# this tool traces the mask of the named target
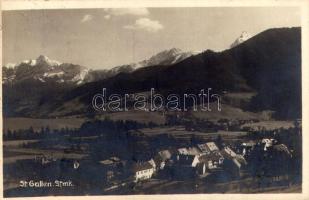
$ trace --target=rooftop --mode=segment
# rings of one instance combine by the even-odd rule
[[[153,167],[149,162],[141,162],[139,163],[134,163],[132,166],[132,171],[134,172],[150,169],[154,168]]]

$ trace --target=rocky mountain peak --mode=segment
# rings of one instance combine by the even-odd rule
[[[247,31],[242,31],[241,35],[230,45],[230,48],[232,48],[242,43],[252,37],[251,36]]]

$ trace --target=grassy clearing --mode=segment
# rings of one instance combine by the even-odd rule
[[[164,124],[166,120],[165,117],[165,116],[158,112],[152,112],[140,111],[136,111],[130,110],[132,111],[124,112],[119,112],[109,113],[103,114],[98,117],[100,119],[108,118],[112,120],[124,120],[122,121],[128,120],[132,120],[141,123],[147,123],[152,122],[158,124]]]
[[[200,137],[204,139],[214,139],[218,137],[219,134],[223,139],[233,140],[238,139],[238,138],[247,134],[247,132],[239,131],[222,131],[206,133],[207,132],[191,131],[185,130],[185,127],[181,126],[175,126],[173,127],[168,127],[148,128],[140,129],[135,133],[141,133],[147,136],[150,136],[162,134],[167,134],[172,136],[176,138],[182,138],[184,139],[189,138],[193,135]]]
[[[62,150],[47,150],[39,149],[21,148],[8,148],[10,149],[6,149],[4,153],[4,164],[7,164],[14,163],[18,160],[34,159],[36,156],[41,155],[52,155],[53,157],[54,158],[59,159],[63,158],[72,159],[80,159],[88,155],[87,154],[71,153],[66,153]]]
[[[195,112],[191,112],[194,117],[211,121],[216,121],[220,119],[239,120],[244,120],[253,119],[264,120],[268,118],[268,116],[263,116],[263,114],[262,113],[258,113],[248,112],[243,110],[239,108],[233,107],[225,104],[221,104],[221,111],[218,111],[217,104],[218,103],[211,103],[210,105],[211,111],[203,111],[199,110]]]
[[[261,121],[259,122],[247,124],[242,125],[242,127],[249,127],[255,129],[261,128],[265,128],[267,130],[273,130],[281,128],[286,129],[295,127],[293,121]]]
[[[3,141],[3,147],[17,147],[23,144],[28,144],[37,142],[40,140],[14,140],[10,141]]]
[[[12,131],[17,130],[24,129],[28,129],[33,126],[34,131],[38,131],[43,127],[47,127],[47,126],[51,129],[57,129],[66,128],[66,127],[70,129],[78,128],[87,120],[84,118],[61,118],[47,119],[27,118],[3,118],[3,128],[5,133],[8,129]]]

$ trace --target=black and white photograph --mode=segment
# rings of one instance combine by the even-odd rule
[[[179,6],[101,7],[96,8],[12,9],[2,10],[2,144],[3,194],[4,198],[17,197],[82,196],[201,194],[275,194],[288,193],[301,194],[303,190],[303,163],[302,60],[302,10],[300,6]]]

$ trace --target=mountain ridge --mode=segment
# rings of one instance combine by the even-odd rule
[[[10,83],[17,82],[21,80],[33,78],[42,82],[53,81],[53,82],[62,83],[68,82],[73,83],[79,85],[84,83],[96,81],[108,78],[116,75],[120,73],[129,73],[140,68],[156,65],[168,65],[176,63],[181,61],[195,54],[194,53],[188,52],[183,52],[182,50],[174,48],[162,51],[154,55],[149,58],[139,62],[126,65],[117,66],[110,69],[99,70],[95,70],[82,66],[70,63],[62,63],[58,61],[50,59],[46,55],[41,55],[34,59],[25,60],[18,64],[9,63],[3,67],[3,83]],[[27,68],[26,71],[19,69],[21,68]]]
[[[87,84],[71,91],[70,95],[66,95],[66,100],[80,98],[82,103],[91,102],[92,96],[101,91],[103,87],[107,88],[112,93],[133,93],[147,91],[152,87],[162,94],[175,93],[182,95],[184,92],[195,93],[210,86],[214,92],[222,93],[223,91],[232,92],[256,92],[257,96],[254,96],[248,109],[256,111],[268,110],[272,110],[276,111],[274,117],[285,119],[290,118],[296,118],[300,116],[301,110],[301,37],[300,28],[276,28],[266,30],[234,47],[220,52],[216,52],[208,50],[170,66],[158,66],[139,69],[132,73],[128,74],[120,74],[109,79]]]
[[[147,91],[153,87],[159,92],[164,95],[172,92],[180,95],[186,92],[195,93],[202,89],[210,87],[216,92],[220,94],[223,92],[252,92],[256,93],[247,109],[251,111],[274,110],[276,118],[286,119],[299,117],[301,112],[301,51],[300,28],[278,28],[274,29],[269,29],[258,34],[230,49],[225,50],[221,52],[216,52],[209,50],[187,58],[177,63],[169,65],[158,65],[140,68],[130,73],[121,72],[116,75],[103,80],[86,83],[77,87],[70,88],[69,90],[60,94],[57,98],[45,98],[47,101],[40,100],[42,108],[35,106],[22,109],[23,113],[27,115],[38,116],[47,116],[50,114],[60,112],[64,115],[81,114],[88,114],[94,111],[89,103],[94,95],[101,92],[103,87],[107,88],[109,93],[136,93]],[[20,107],[10,104],[9,98],[4,99],[8,104],[3,107],[10,108],[8,114],[20,114],[21,110],[15,111]],[[9,93],[9,89],[4,92]]]

